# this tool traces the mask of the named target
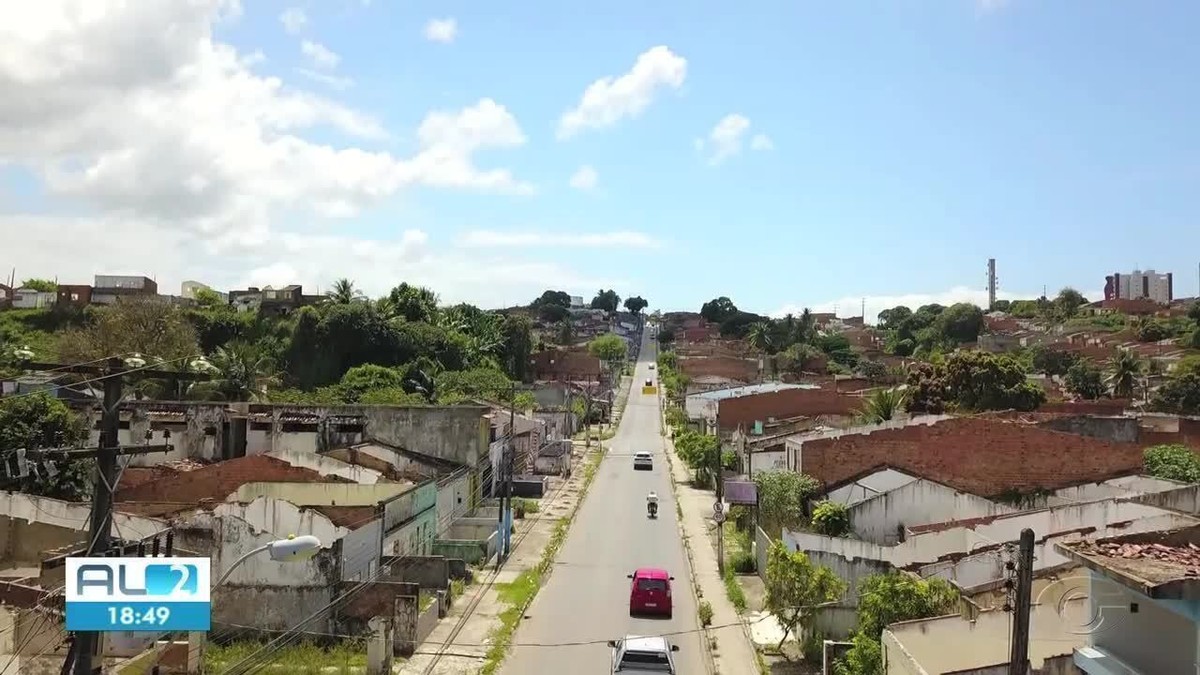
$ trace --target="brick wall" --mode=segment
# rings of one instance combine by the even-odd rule
[[[262,455],[257,455],[225,461],[190,471],[129,487],[120,486],[116,494],[116,502],[161,502],[194,503],[207,498],[223,500],[243,485],[252,482],[344,482],[339,480],[327,479],[314,470],[294,467],[278,459]]]
[[[786,390],[727,399],[718,402],[718,415],[721,428],[730,430],[742,425],[748,428],[756,420],[766,422],[768,418],[782,419],[802,416],[811,417],[823,415],[852,415],[861,408],[862,400],[823,389],[786,389]]]
[[[738,358],[711,358],[693,357],[691,358],[681,358],[678,362],[681,372],[690,378],[694,379],[705,376],[716,376],[746,382],[758,380],[758,366],[757,361]]]
[[[802,470],[827,484],[837,483],[878,467],[888,466],[940,482],[960,490],[984,496],[992,496],[1011,490],[1055,489],[1139,471],[1143,465],[1141,444],[1107,442],[1092,438],[1042,429],[1018,423],[976,418],[957,418],[929,426],[923,425],[804,442],[801,451]]]

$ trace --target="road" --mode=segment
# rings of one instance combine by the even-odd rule
[[[657,351],[646,330],[627,405],[617,431],[560,550],[550,578],[537,595],[514,636],[512,650],[501,671],[506,675],[531,675],[537,673],[570,673],[574,675],[610,675],[610,650],[605,641],[627,635],[659,635],[678,633],[669,637],[678,646],[676,671],[682,675],[701,675],[705,669],[696,607],[663,445],[657,397],[641,393],[645,379],[657,379],[650,367]],[[639,567],[662,567],[676,577],[673,588],[673,619],[633,618],[628,615],[629,580],[625,577]],[[633,471],[631,454],[639,449],[654,453],[654,471]],[[646,516],[645,497],[653,489],[660,497],[659,518],[651,521]]]

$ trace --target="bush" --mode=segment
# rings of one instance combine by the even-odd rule
[[[735,574],[753,574],[756,570],[756,561],[754,555],[747,551],[738,551],[730,557],[729,563],[729,567]]]
[[[702,627],[706,627],[711,626],[713,617],[713,610],[711,604],[707,601],[701,601],[698,608],[698,616]]]
[[[1200,482],[1200,461],[1192,450],[1185,446],[1177,444],[1173,445],[1160,445],[1147,448],[1144,452],[1144,464],[1147,473],[1154,477],[1190,483]]]
[[[826,501],[822,501],[814,509],[812,519],[813,529],[819,533],[828,536],[841,537],[849,533],[851,525],[847,506],[841,503]]]

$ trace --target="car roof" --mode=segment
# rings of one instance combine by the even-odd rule
[[[627,651],[644,652],[670,652],[670,647],[666,637],[656,636],[635,636],[631,635],[625,637],[623,641],[623,646]]]
[[[659,568],[650,568],[638,568],[635,572],[635,577],[639,578],[662,579],[668,579],[670,575],[666,570]]]

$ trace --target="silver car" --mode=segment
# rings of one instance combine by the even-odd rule
[[[633,466],[635,470],[653,470],[653,461],[652,454],[647,451],[639,451],[634,454]]]
[[[678,651],[678,646],[672,645],[665,637],[645,637],[632,635],[620,640],[609,641],[609,645],[612,649],[612,673],[668,673],[674,675],[676,671],[673,657],[673,653]]]

